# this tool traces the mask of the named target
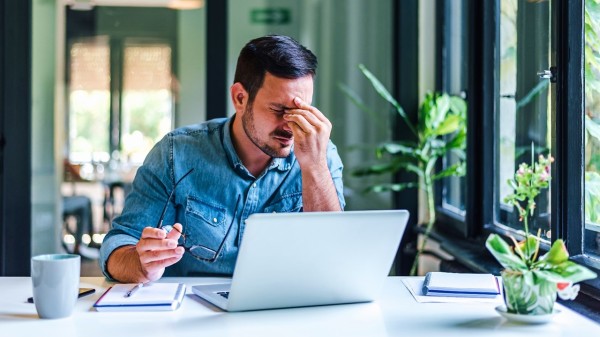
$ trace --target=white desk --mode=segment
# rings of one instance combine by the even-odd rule
[[[399,277],[391,277],[387,280],[380,300],[370,303],[233,313],[225,313],[205,302],[189,291],[180,309],[173,312],[96,312],[91,306],[109,285],[103,278],[82,278],[81,287],[96,287],[96,294],[78,300],[74,314],[69,318],[54,320],[39,320],[33,304],[26,303],[26,298],[32,294],[30,277],[0,277],[0,336],[12,337],[25,336],[61,337],[82,336],[86,337],[151,336],[171,337],[244,336],[364,336],[372,337],[387,336],[487,336],[600,336],[600,325],[560,305],[561,312],[554,321],[545,325],[532,326],[509,323],[496,313],[493,304],[417,303],[407,290]],[[209,282],[216,279],[198,278],[164,278],[165,282],[184,282],[191,285]]]

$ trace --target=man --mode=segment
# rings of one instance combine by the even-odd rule
[[[122,282],[146,282],[156,280],[165,275],[189,276],[198,275],[232,275],[246,219],[253,212],[341,211],[345,205],[342,180],[342,163],[334,145],[330,141],[331,123],[318,109],[312,106],[313,78],[316,74],[317,60],[313,53],[289,37],[272,35],[250,41],[242,50],[239,56],[234,81],[229,93],[236,112],[232,117],[212,120],[197,125],[175,129],[155,145],[138,171],[121,216],[116,218],[101,247],[100,265],[106,277]]]

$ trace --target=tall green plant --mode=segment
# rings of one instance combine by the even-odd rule
[[[403,171],[415,174],[415,180],[397,183],[377,184],[369,187],[368,191],[378,192],[395,191],[419,187],[425,191],[429,217],[426,224],[419,224],[425,226],[424,239],[419,246],[410,272],[411,276],[416,274],[419,257],[425,246],[436,218],[434,190],[434,182],[445,177],[456,176],[463,176],[465,172],[466,122],[466,103],[462,98],[442,93],[427,93],[419,109],[417,124],[411,121],[401,106],[385,87],[364,65],[360,64],[359,69],[370,82],[375,91],[393,107],[395,112],[411,132],[414,140],[386,142],[377,146],[375,153],[378,160],[376,164],[358,169],[353,172],[356,176],[378,175]],[[455,153],[458,159],[456,163],[437,172],[438,160],[451,152]],[[352,91],[342,88],[352,101],[364,110],[361,100]]]

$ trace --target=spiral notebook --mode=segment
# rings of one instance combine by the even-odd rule
[[[135,284],[116,284],[111,287],[98,299],[94,305],[97,311],[173,311],[179,308],[184,298],[186,287],[184,283],[149,283],[139,287]],[[126,296],[132,289],[136,289],[130,296]]]

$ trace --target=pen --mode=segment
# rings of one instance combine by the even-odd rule
[[[124,296],[125,297],[130,297],[139,289],[144,286],[144,283],[139,283],[133,287],[128,291],[127,292]]]

